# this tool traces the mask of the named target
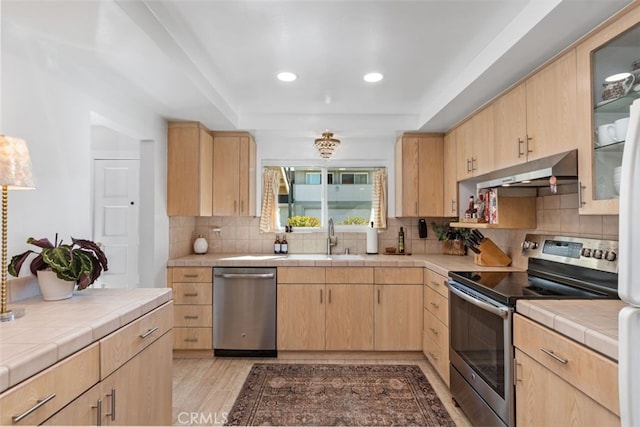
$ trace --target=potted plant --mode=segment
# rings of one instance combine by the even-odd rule
[[[71,244],[65,244],[62,240],[58,241],[57,232],[53,245],[48,238],[37,239],[31,237],[27,240],[28,244],[41,248],[40,253],[29,250],[17,255],[13,256],[8,267],[8,272],[12,275],[17,277],[23,265],[32,254],[36,254],[30,265],[31,272],[38,277],[38,281],[44,300],[57,300],[71,297],[74,287],[80,290],[84,289],[95,282],[102,272],[108,270],[107,258],[97,243],[88,240],[71,238]],[[55,289],[63,286],[61,293],[56,294]]]
[[[465,242],[471,231],[466,228],[460,228],[450,227],[449,222],[445,222],[441,224],[431,222],[432,228],[439,240],[443,242],[442,253],[452,255],[466,255],[466,247]]]

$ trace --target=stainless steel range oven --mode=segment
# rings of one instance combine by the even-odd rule
[[[523,243],[523,254],[529,257],[527,271],[513,272],[493,272],[483,271],[449,272],[450,383],[453,396],[473,425],[515,426],[515,390],[513,378],[514,352],[512,341],[512,318],[517,299],[580,299],[617,298],[617,242],[582,238],[528,234]]]

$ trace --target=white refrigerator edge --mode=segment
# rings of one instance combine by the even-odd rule
[[[618,291],[620,298],[630,305],[620,311],[618,320],[619,330],[618,370],[621,423],[622,427],[640,426],[640,99],[636,99],[630,109],[630,119],[623,154],[620,187],[619,212],[619,255],[618,266],[619,280]]]

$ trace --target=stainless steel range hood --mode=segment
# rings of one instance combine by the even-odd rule
[[[577,149],[567,152],[539,159],[534,160],[479,176],[474,179],[477,183],[477,189],[490,188],[504,186],[535,187],[544,187],[549,186],[549,178],[555,176],[557,180],[557,185],[572,183],[577,182],[578,174]]]

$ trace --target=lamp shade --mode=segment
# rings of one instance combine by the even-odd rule
[[[3,135],[0,135],[0,186],[6,186],[10,189],[34,189],[36,185],[32,172],[31,163],[29,152],[26,142],[20,138],[16,138]]]

